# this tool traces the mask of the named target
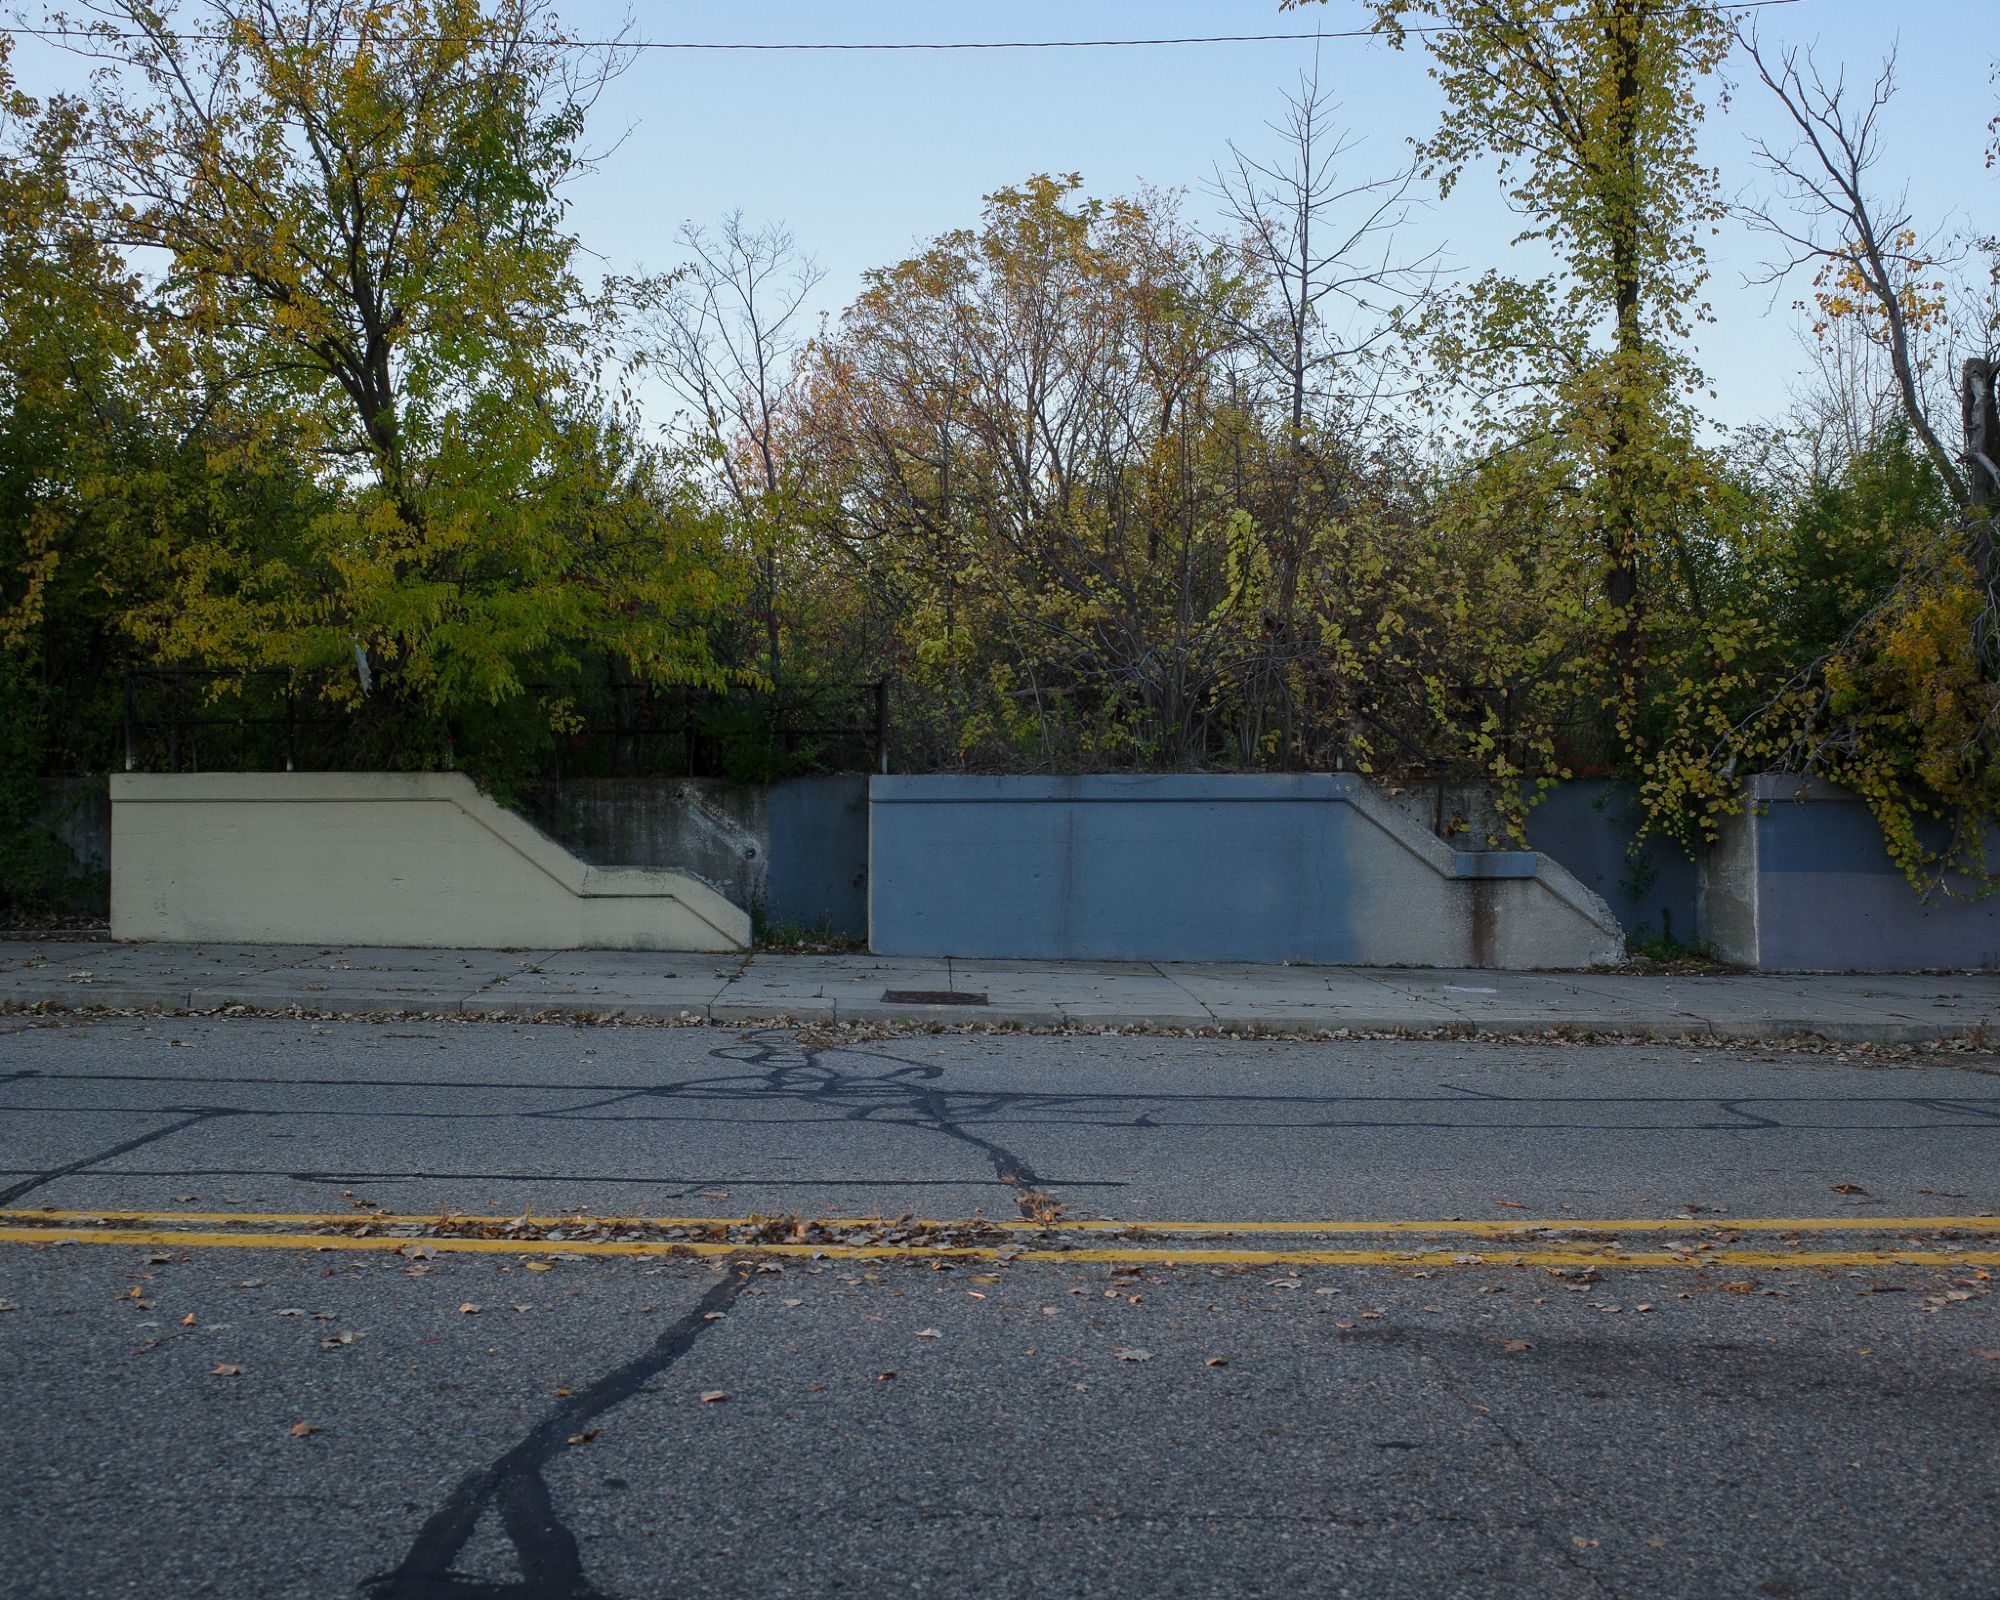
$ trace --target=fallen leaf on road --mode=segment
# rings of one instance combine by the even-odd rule
[[[240,1366],[228,1363],[217,1363],[210,1368],[210,1375],[217,1376],[232,1377],[242,1375],[243,1370]]]
[[[1212,1368],[1224,1367],[1228,1364],[1226,1358],[1218,1357],[1210,1357],[1204,1359],[1204,1366]]]
[[[590,1429],[583,1432],[568,1436],[565,1441],[568,1445],[580,1445],[589,1443],[599,1436],[601,1429]]]
[[[307,1421],[301,1420],[293,1425],[289,1430],[290,1437],[303,1437],[321,1432],[319,1427]]]
[[[1748,1294],[1754,1291],[1756,1287],[1755,1282],[1742,1281],[1740,1282],[1725,1282],[1717,1286],[1724,1292],[1743,1294]]]
[[[396,1253],[410,1260],[424,1260],[434,1258],[437,1253],[433,1245],[414,1243],[403,1247]]]
[[[194,1326],[197,1322],[196,1314],[190,1312],[181,1319],[181,1326]]]
[[[1141,1362],[1152,1359],[1152,1352],[1143,1349],[1128,1347],[1117,1347],[1112,1352],[1117,1359],[1130,1362]]]
[[[704,1320],[724,1320],[727,1314],[717,1311],[704,1312]]]
[[[703,1391],[699,1396],[701,1403],[713,1403],[725,1401],[730,1398],[728,1392],[720,1390]]]
[[[1515,1209],[1531,1209],[1524,1203],[1508,1200],[1498,1200],[1493,1203],[1498,1206]]]
[[[550,1263],[538,1261],[530,1261],[524,1264],[524,1270],[532,1272],[546,1272],[553,1269]]]
[[[321,1349],[336,1349],[351,1345],[355,1342],[356,1335],[347,1329],[323,1336],[320,1341]]]
[[[1496,1338],[1492,1340],[1503,1349],[1512,1352],[1523,1352],[1532,1348],[1532,1342],[1526,1339],[1508,1338]]]
[[[477,1314],[481,1309],[477,1304],[470,1302],[466,1302],[461,1304],[458,1309],[461,1314]]]
[[[1846,1183],[1832,1186],[1830,1192],[1846,1195],[1866,1195],[1870,1193],[1859,1185]]]
[[[894,1369],[880,1372],[876,1376],[877,1381],[885,1381],[895,1379],[898,1375]]]
[[[1978,1349],[1973,1352],[1976,1358],[1989,1361],[2000,1361],[2000,1349]]]
[[[916,1331],[915,1337],[934,1339],[942,1337],[941,1331],[935,1328],[928,1328]]]

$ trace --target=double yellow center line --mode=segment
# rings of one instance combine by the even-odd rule
[[[0,1210],[0,1245],[98,1244],[177,1249],[396,1251],[524,1256],[798,1258],[850,1260],[952,1260],[1231,1266],[1436,1267],[1495,1265],[1643,1268],[1829,1268],[1903,1265],[1978,1268],[2000,1267],[2000,1217],[1679,1218],[1312,1221],[1207,1221],[1027,1220],[836,1218],[798,1222],[760,1217],[482,1216],[433,1214]],[[1769,1244],[1752,1249],[1740,1241],[1743,1234],[1772,1236]],[[1349,1238],[1374,1241],[1353,1247],[1308,1242]],[[645,1238],[605,1238],[604,1233],[645,1233]],[[1678,1236],[1666,1247],[1651,1245],[1662,1234]],[[1245,1246],[1237,1238],[1273,1241]]]

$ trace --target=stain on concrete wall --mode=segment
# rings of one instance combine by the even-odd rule
[[[867,778],[859,775],[830,775],[760,785],[701,778],[652,778],[581,780],[546,786],[534,793],[528,810],[538,824],[585,860],[604,866],[672,867],[708,882],[736,904],[754,908],[765,928],[791,924],[859,939],[866,934],[867,844]]]

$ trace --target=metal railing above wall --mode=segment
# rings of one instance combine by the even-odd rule
[[[891,736],[889,682],[786,685],[774,693],[717,695],[678,690],[606,692],[605,712],[555,740],[551,776],[720,776],[744,765],[802,763],[803,769],[888,771]],[[316,685],[281,670],[148,667],[128,670],[124,679],[124,762],[126,771],[288,771],[351,766],[357,755],[357,716],[329,706]],[[551,685],[529,684],[529,692],[546,692]]]

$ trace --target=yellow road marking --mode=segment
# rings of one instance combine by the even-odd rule
[[[1834,1218],[1690,1218],[1274,1221],[1133,1221],[1063,1218],[1052,1226],[1058,1231],[1131,1231],[1143,1234],[1356,1235],[1400,1234],[1504,1236],[1551,1231],[1612,1233],[1720,1231],[1795,1232],[1964,1232],[2000,1234],[2000,1216],[1858,1217]],[[457,1214],[208,1212],[20,1209],[0,1211],[0,1221],[201,1223],[258,1225],[278,1223],[323,1226],[482,1226],[751,1228],[781,1219],[771,1216],[715,1217]],[[1045,1225],[1025,1218],[912,1219],[875,1217],[810,1218],[814,1225],[837,1229],[895,1226],[924,1230],[978,1227],[1002,1231],[1045,1232]]]
[[[0,1226],[0,1243],[125,1245],[176,1248],[397,1251],[420,1247],[439,1253],[632,1257],[693,1256],[771,1256],[861,1260],[904,1259],[1253,1266],[1612,1266],[1629,1268],[1915,1266],[2000,1266],[2000,1251],[1935,1251],[1917,1250],[1626,1252],[1610,1249],[1510,1250],[1486,1256],[1439,1250],[1243,1250],[1196,1246],[1186,1248],[1115,1246],[1061,1249],[1003,1246],[841,1245],[837,1244],[692,1241],[530,1241],[443,1236],[422,1238],[274,1232],[238,1233],[146,1228],[89,1227],[68,1231],[55,1228]]]

